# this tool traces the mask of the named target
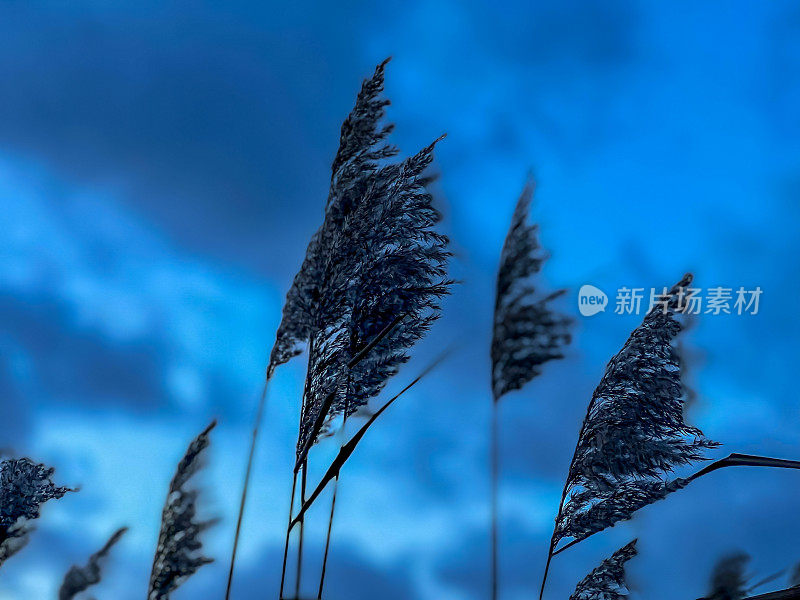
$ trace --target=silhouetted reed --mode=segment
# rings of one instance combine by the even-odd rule
[[[101,581],[101,562],[108,554],[110,550],[121,538],[126,532],[128,528],[121,528],[115,532],[102,548],[97,552],[91,555],[86,565],[82,566],[72,566],[66,574],[59,591],[59,600],[71,600],[80,593],[95,585]]]
[[[52,480],[54,469],[34,462],[27,458],[0,460],[0,565],[24,547],[33,528],[30,522],[40,517],[41,506],[46,502],[53,499],[60,499],[72,489],[55,485]]]
[[[395,155],[398,151],[393,147],[382,143],[392,130],[392,125],[379,126],[389,102],[382,98],[384,71],[388,59],[377,67],[373,76],[364,81],[353,109],[342,125],[338,150],[333,162],[330,186],[322,225],[312,236],[301,266],[288,292],[266,372],[267,383],[276,369],[301,353],[306,344],[312,344],[319,331],[342,318],[345,305],[339,295],[347,286],[346,265],[336,270],[336,264],[329,259],[342,242],[341,230],[366,192],[364,174],[378,170],[379,163]],[[232,553],[226,595],[229,599],[241,526],[266,397],[266,382],[254,424]],[[312,418],[313,441],[327,420],[328,412],[336,398],[332,393],[326,407],[323,400],[320,414],[306,417],[304,396],[300,417],[301,424]],[[299,459],[292,487],[296,487],[298,470],[303,461]],[[316,369],[325,369],[320,363]]]
[[[202,465],[202,457],[205,450],[210,445],[209,435],[217,422],[213,422],[192,441],[178,466],[170,484],[161,520],[161,527],[151,573],[148,595],[148,600],[168,600],[171,594],[202,566],[214,561],[202,555],[201,535],[214,521],[198,521],[197,516],[197,503],[199,492],[188,487],[189,482]]]
[[[441,218],[426,187],[430,180],[424,173],[432,161],[435,142],[411,157],[395,163],[387,162],[397,151],[384,140],[393,127],[380,125],[387,101],[381,98],[385,62],[362,86],[354,109],[343,125],[339,152],[334,160],[329,195],[323,225],[313,237],[305,259],[289,293],[268,372],[298,353],[299,344],[308,343],[309,362],[300,420],[295,475],[304,467],[309,451],[318,438],[330,431],[337,417],[344,420],[375,397],[408,358],[408,351],[429,329],[440,313],[439,301],[451,284],[446,275],[448,239],[433,229]],[[301,485],[301,506],[305,503]]]
[[[726,557],[717,562],[711,577],[711,589],[707,600],[742,600],[747,596],[748,590],[747,586],[749,578],[745,573],[745,569],[750,559],[748,555],[740,552]]]
[[[636,544],[638,540],[634,540],[618,550],[609,558],[605,560],[579,583],[569,600],[624,600],[630,594],[626,584],[625,571],[626,562],[637,555]]]
[[[554,311],[550,305],[552,300],[564,294],[564,289],[550,294],[538,294],[532,280],[540,271],[547,257],[539,243],[537,225],[529,223],[529,212],[534,190],[534,182],[529,180],[519,197],[501,253],[497,279],[491,351],[493,404],[490,436],[491,454],[491,592],[493,600],[498,594],[499,561],[498,542],[499,426],[499,400],[508,392],[518,390],[542,372],[543,365],[551,360],[563,358],[563,347],[570,342],[570,320]]]
[[[791,570],[788,579],[789,588],[753,595],[756,590],[784,576],[787,570],[781,570],[751,584],[752,576],[747,574],[746,568],[751,559],[746,553],[738,552],[724,557],[717,562],[711,575],[709,595],[698,600],[800,600],[800,581],[797,576],[798,566]]]
[[[724,467],[737,466],[759,466],[800,468],[800,462],[739,454],[734,454],[715,462],[686,478],[669,478],[674,469],[705,460],[704,451],[719,446],[704,437],[700,430],[686,424],[680,360],[673,342],[682,328],[675,314],[682,310],[685,291],[693,279],[688,273],[647,314],[642,323],[632,334],[620,352],[610,361],[589,405],[580,433],[561,498],[540,592],[542,598],[552,556],[619,522],[630,519],[636,511],[686,486],[697,478]],[[570,542],[558,547],[559,542],[569,538]]]

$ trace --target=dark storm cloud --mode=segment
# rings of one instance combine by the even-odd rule
[[[30,381],[32,373],[37,394],[44,402],[65,403],[85,406],[100,403],[107,406],[120,402],[132,408],[145,409],[155,407],[162,395],[159,379],[159,361],[157,349],[141,342],[109,348],[107,338],[77,328],[62,306],[52,301],[38,298],[0,296],[0,312],[4,320],[4,355],[9,356],[20,349],[30,360],[30,373],[22,373],[17,376]]]
[[[43,158],[70,177],[126,189],[129,197],[192,249],[268,269],[286,279],[299,260],[306,239],[317,223],[324,200],[329,164],[338,138],[338,126],[350,106],[360,80],[382,56],[397,51],[413,57],[398,18],[416,13],[426,15],[428,43],[441,39],[436,31],[446,30],[449,16],[438,8],[360,5],[339,11],[311,4],[258,8],[244,2],[213,6],[184,3],[170,4],[76,5],[16,3],[5,8],[0,28],[5,50],[0,57],[0,77],[8,83],[0,93],[0,143],[7,150]],[[510,89],[509,108],[525,107],[539,113],[542,94],[563,101],[600,90],[589,74],[629,58],[629,15],[614,5],[573,3],[567,6],[513,5],[509,12],[466,7],[463,14],[478,34],[449,40],[448,47],[427,49],[434,64],[454,52],[486,52],[520,83],[519,95]],[[459,119],[470,119],[470,93],[453,105],[452,120],[443,115],[435,131],[460,129]],[[437,85],[457,88],[476,85],[461,65]],[[501,129],[514,136],[519,128],[496,114],[498,143],[504,144]],[[553,77],[555,68],[584,75],[573,80],[556,75],[557,86],[539,87],[542,81]],[[379,54],[364,59],[354,39],[371,39]],[[571,122],[547,113],[542,121],[554,123],[561,138]],[[396,106],[393,117],[411,107]],[[604,120],[592,115],[595,127]]]
[[[14,454],[29,431],[31,423],[31,408],[27,402],[24,392],[25,385],[19,382],[13,371],[12,359],[7,359],[0,363],[0,396],[3,408],[3,418],[0,422],[0,454]],[[0,349],[6,345],[5,339],[0,345]],[[4,356],[10,356],[6,352]]]
[[[0,31],[5,46],[0,61],[0,77],[8,83],[0,93],[0,141],[5,149],[46,159],[69,177],[121,187],[193,249],[236,257],[249,263],[285,271],[293,268],[304,244],[296,242],[296,229],[304,239],[315,225],[312,218],[294,226],[296,211],[310,209],[322,212],[327,163],[338,137],[338,125],[363,73],[358,70],[348,79],[337,76],[339,61],[352,62],[351,51],[341,42],[349,33],[340,27],[327,38],[318,36],[320,23],[306,20],[301,8],[263,11],[262,20],[236,13],[236,7],[203,8],[196,5],[144,6],[135,3],[123,7],[98,4],[81,10],[61,5],[33,6],[22,3],[5,8]],[[284,246],[295,260],[282,266]]]

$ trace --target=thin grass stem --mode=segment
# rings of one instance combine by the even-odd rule
[[[329,552],[334,514],[335,510],[338,486],[339,479],[337,475],[334,481],[334,485],[332,497],[331,508],[327,532],[325,548],[317,599],[321,600],[322,598],[327,567],[327,563]]]
[[[240,502],[231,557],[225,596],[225,600],[229,600],[231,592],[240,535],[243,518],[247,499],[254,460],[255,451],[260,431],[260,426],[265,408],[269,378],[268,376],[264,384],[260,398],[252,432],[251,442],[249,452]]]
[[[333,522],[335,511],[336,499],[339,481],[338,475],[335,479],[332,497],[331,510],[329,516],[329,521],[327,530],[325,547],[318,591],[318,600],[321,600],[323,592],[331,539]],[[345,404],[343,414],[342,430],[345,431],[350,410],[350,405],[351,371],[347,370]]]
[[[492,600],[497,600],[499,572],[498,559],[498,545],[499,513],[498,503],[499,473],[499,402],[494,398],[492,405],[490,463],[491,461],[491,596]]]
[[[291,530],[291,527],[287,527],[284,552],[283,555],[283,560],[279,596],[279,600],[282,600],[284,596],[285,579]],[[297,475],[295,472],[293,479],[292,489],[290,502],[288,522],[291,523],[292,519],[297,483]]]
[[[380,408],[370,418],[346,444],[344,444],[317,486],[301,508],[290,524],[290,528],[300,523],[303,517],[329,483],[337,477],[342,467],[353,453],[358,444],[372,425],[394,402],[415,385],[445,359],[449,354],[449,349],[439,357],[420,374]]]
[[[295,598],[299,599],[302,574],[304,535],[304,518],[301,518],[300,523],[297,565],[295,587]],[[307,482],[307,462],[304,461],[301,470],[301,491],[300,498],[301,506],[305,505],[305,501]]]

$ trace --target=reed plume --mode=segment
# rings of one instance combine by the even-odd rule
[[[532,283],[532,278],[539,273],[547,257],[538,240],[538,225],[528,223],[530,206],[534,190],[534,183],[531,179],[526,185],[517,203],[501,254],[497,280],[492,343],[491,347],[493,396],[496,402],[508,392],[519,389],[541,373],[543,365],[551,360],[563,358],[563,347],[571,341],[569,329],[571,320],[555,312],[550,306],[551,301],[564,294],[565,289],[546,295],[539,295]]]
[[[310,241],[302,264],[289,290],[267,369],[268,380],[277,368],[309,347],[307,383],[301,409],[295,477],[317,437],[329,430],[336,417],[349,415],[376,395],[407,357],[406,350],[425,333],[438,314],[437,299],[447,292],[444,263],[450,254],[446,251],[447,238],[432,230],[440,218],[425,187],[431,180],[421,174],[431,163],[434,143],[413,156],[397,163],[388,163],[398,150],[384,141],[394,126],[382,123],[388,101],[382,97],[386,60],[377,67],[372,77],[364,81],[353,108],[341,127],[339,148],[334,159],[323,222]],[[251,456],[259,432],[256,425],[251,446]],[[248,482],[252,457],[245,477]],[[257,419],[263,411],[263,397]]]
[[[629,594],[625,579],[625,567],[627,562],[637,554],[636,544],[638,540],[634,540],[618,550],[609,558],[605,560],[579,583],[569,600],[624,600]]]
[[[108,554],[110,550],[121,538],[127,531],[127,527],[117,530],[99,551],[90,556],[88,563],[84,566],[73,565],[66,574],[59,591],[59,600],[71,600],[80,593],[95,585],[101,581],[101,562]]]
[[[686,486],[696,479],[721,468],[736,466],[761,466],[799,469],[800,462],[734,453],[705,467],[687,478],[669,478],[675,468],[705,460],[704,451],[720,445],[705,438],[700,430],[687,424],[684,419],[685,394],[683,390],[679,355],[673,343],[681,328],[675,313],[681,311],[686,289],[693,279],[688,273],[651,309],[620,351],[609,363],[588,407],[562,494],[540,591],[542,598],[551,560],[554,556],[594,534],[632,517],[636,511]],[[569,542],[557,548],[560,541],[570,538]]]
[[[529,212],[534,190],[534,182],[529,179],[518,200],[501,254],[497,280],[491,353],[493,404],[492,409],[491,444],[491,591],[493,599],[497,598],[499,573],[498,544],[499,428],[499,400],[508,392],[519,389],[541,373],[544,364],[551,360],[563,358],[563,347],[572,340],[569,330],[570,320],[551,309],[550,302],[563,294],[565,289],[546,295],[538,295],[531,279],[539,273],[547,257],[539,244],[537,224],[529,224]]]
[[[298,354],[304,343],[308,345],[309,362],[300,419],[295,476],[304,467],[309,451],[316,441],[381,392],[387,382],[408,359],[408,351],[427,332],[440,313],[439,301],[447,293],[452,282],[447,279],[448,239],[433,229],[441,218],[426,187],[431,179],[424,174],[432,161],[436,141],[411,157],[395,162],[388,160],[398,152],[385,141],[393,126],[381,124],[388,101],[382,98],[385,62],[378,66],[373,76],[364,82],[354,108],[342,126],[339,151],[335,157],[323,224],[310,241],[305,260],[289,291],[268,372]]]
[[[148,595],[148,600],[168,600],[171,594],[202,566],[214,561],[202,555],[202,546],[200,536],[214,521],[198,521],[197,516],[197,502],[199,494],[197,490],[188,488],[188,483],[201,467],[203,453],[210,444],[209,435],[217,421],[213,422],[191,442],[172,479],[162,515],[160,532],[151,573]]]
[[[716,563],[711,577],[710,590],[707,600],[743,600],[747,595],[749,578],[746,574],[745,570],[750,558],[746,553],[737,553],[725,557]]]
[[[323,223],[310,240],[301,266],[288,292],[282,311],[282,315],[266,371],[266,381],[256,414],[241,498],[227,585],[226,600],[230,597],[230,593],[242,521],[266,397],[266,387],[276,368],[302,353],[304,347],[311,339],[318,324],[327,322],[325,311],[337,307],[321,301],[325,275],[326,257],[335,243],[334,239],[342,222],[363,190],[359,189],[357,175],[362,172],[376,169],[378,162],[396,154],[396,149],[381,142],[391,133],[392,125],[378,127],[389,102],[381,97],[384,83],[384,70],[388,59],[377,67],[373,76],[363,82],[354,107],[341,128],[339,149],[333,162],[330,186]]]
[[[41,506],[49,500],[61,498],[72,489],[55,485],[52,479],[54,469],[32,461],[27,458],[0,460],[0,565],[24,547],[32,530],[30,522],[40,517]]]
[[[669,302],[651,309],[620,351],[609,363],[588,407],[565,484],[548,555],[540,598],[543,593],[550,562],[561,539],[570,538],[576,543],[620,521],[630,519],[635,511],[687,485],[684,479],[669,480],[665,477],[676,467],[701,460],[703,450],[718,445],[704,438],[701,431],[684,423],[684,407],[679,356],[672,343],[682,327],[675,317],[679,291],[689,285],[692,278],[688,274],[670,291]]]
[[[423,173],[432,161],[434,143],[412,157],[362,174],[364,192],[338,230],[332,250],[325,256],[324,283],[320,290],[321,313],[311,338],[308,384],[297,448],[298,459],[302,459],[321,433],[325,434],[336,416],[348,416],[379,394],[389,379],[408,358],[408,351],[429,329],[440,313],[439,300],[446,294],[451,283],[446,277],[447,238],[433,230],[441,217],[432,204],[432,196],[424,187]],[[372,346],[355,364],[352,360],[367,346]]]
[[[372,77],[364,81],[353,108],[341,127],[339,148],[332,164],[331,180],[323,223],[309,242],[304,260],[287,294],[280,323],[270,357],[267,373],[271,376],[275,368],[301,353],[317,324],[328,320],[322,312],[336,307],[324,303],[322,289],[327,280],[325,271],[327,254],[336,243],[336,238],[344,220],[363,194],[361,174],[377,170],[379,161],[395,156],[397,149],[383,142],[393,129],[392,125],[380,126],[388,101],[382,97],[386,60],[377,67]]]
[[[700,430],[684,423],[684,399],[679,356],[673,344],[682,327],[675,317],[679,289],[689,285],[691,277],[687,276],[672,289],[666,312],[658,305],[647,314],[642,325],[635,330],[623,348],[610,362],[589,406],[567,479],[565,501],[557,519],[554,537],[556,543],[566,537],[581,540],[622,520],[629,519],[634,511],[686,485],[685,479],[668,480],[664,477],[677,467],[703,460],[703,451],[719,445],[705,438]]]
[[[785,569],[776,572],[754,583],[750,583],[751,577],[745,571],[750,558],[746,553],[738,552],[724,557],[717,562],[712,573],[709,594],[700,600],[798,600],[800,596],[800,581],[797,576],[797,566],[789,572],[789,588],[753,595],[754,591],[780,578],[786,573]]]

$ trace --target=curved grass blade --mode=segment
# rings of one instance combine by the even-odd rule
[[[353,436],[348,442],[344,444],[315,489],[302,506],[299,512],[290,523],[290,529],[300,522],[306,513],[329,483],[338,476],[343,466],[353,453],[363,437],[370,428],[385,411],[398,399],[441,363],[447,357],[446,352],[430,365],[399,392],[384,404],[369,419]]]

